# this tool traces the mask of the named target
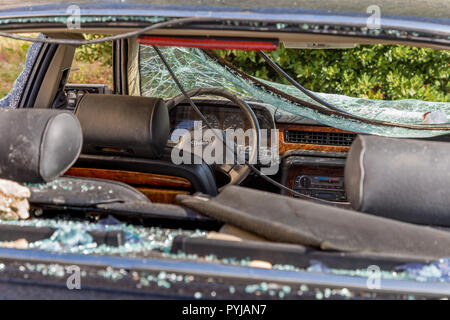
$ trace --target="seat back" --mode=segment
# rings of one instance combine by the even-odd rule
[[[414,223],[430,225],[450,226],[450,169],[450,145],[445,142],[428,141],[409,139],[386,138],[377,136],[359,135],[353,143],[347,158],[345,169],[345,182],[347,194],[352,206],[355,210],[390,218]]]
[[[14,110],[0,110],[0,178],[9,179],[19,182],[27,182],[34,183],[50,181],[64,173],[76,160],[80,153],[82,145],[82,136],[80,124],[75,116],[69,112],[44,109],[16,109]]]
[[[115,95],[89,94],[83,97],[78,104],[75,113],[79,119],[83,130],[84,144],[81,157],[74,166],[84,168],[110,169],[160,174],[170,176],[186,178],[191,184],[193,191],[214,195],[218,193],[213,172],[206,163],[187,165],[177,165],[173,163],[170,156],[172,150],[166,147],[170,129],[168,111],[163,100],[158,98]]]
[[[106,94],[86,94],[79,100],[75,113],[81,123],[84,141],[83,154],[110,154],[149,158],[157,158],[161,156],[168,139],[169,131],[169,118],[168,111],[162,99],[155,98]]]

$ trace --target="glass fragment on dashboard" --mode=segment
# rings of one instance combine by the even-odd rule
[[[444,134],[449,132],[436,130],[419,130],[370,124],[334,115],[327,115],[306,107],[300,107],[294,103],[252,83],[227,67],[222,65],[199,49],[172,47],[160,48],[166,59],[186,90],[202,87],[226,89],[247,100],[259,101],[273,106],[285,119],[303,117],[314,120],[326,125],[348,131],[394,137],[430,137]],[[412,99],[402,100],[379,100],[350,97],[336,94],[316,93],[319,97],[351,114],[373,120],[387,121],[402,124],[421,124],[425,112],[438,111],[450,116],[450,102],[431,102]],[[168,99],[180,94],[170,75],[151,46],[141,45],[135,49],[139,51],[139,62],[140,92],[142,96],[155,96]],[[301,99],[316,105],[317,103],[291,85],[280,84],[258,79],[258,80],[294,97]]]

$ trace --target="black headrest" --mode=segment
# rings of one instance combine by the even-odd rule
[[[169,134],[169,118],[168,111],[163,100],[158,98],[116,95],[92,94],[87,94],[79,101],[75,113],[80,121],[83,133],[84,143],[82,152],[86,154],[119,154],[140,157],[155,158],[161,155],[167,142]]]
[[[353,143],[347,158],[345,170],[345,184],[348,197],[354,209],[360,211],[390,218],[414,223],[446,226],[450,226],[450,195],[448,191],[450,184],[449,162],[450,158],[450,144],[445,142],[423,141],[419,140],[387,138],[375,136],[360,135]]]
[[[82,145],[82,136],[80,124],[74,115],[70,112],[41,109],[0,110],[0,177],[17,181],[34,183],[50,181],[62,174],[75,162],[80,153]]]

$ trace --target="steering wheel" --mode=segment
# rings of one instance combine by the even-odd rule
[[[197,88],[186,92],[189,97],[202,96],[202,95],[215,96],[219,96],[227,99],[232,102],[240,108],[250,123],[251,130],[251,136],[249,148],[250,152],[247,161],[252,164],[255,164],[258,157],[259,152],[260,130],[259,123],[254,112],[247,103],[233,94],[225,90],[216,88]],[[229,176],[230,180],[228,184],[238,184],[244,180],[248,176],[250,169],[248,165],[244,164],[232,163],[234,164],[215,164],[216,169]],[[181,94],[166,102],[169,109],[179,104],[187,101],[186,97],[182,94]],[[223,188],[223,185],[219,190]]]

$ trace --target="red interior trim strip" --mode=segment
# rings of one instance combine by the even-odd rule
[[[204,49],[217,49],[232,50],[232,49],[249,51],[256,50],[272,51],[278,49],[278,42],[276,41],[244,40],[224,39],[206,38],[181,38],[173,37],[151,36],[143,36],[138,38],[138,43],[146,45],[151,45],[169,47],[186,47]]]

